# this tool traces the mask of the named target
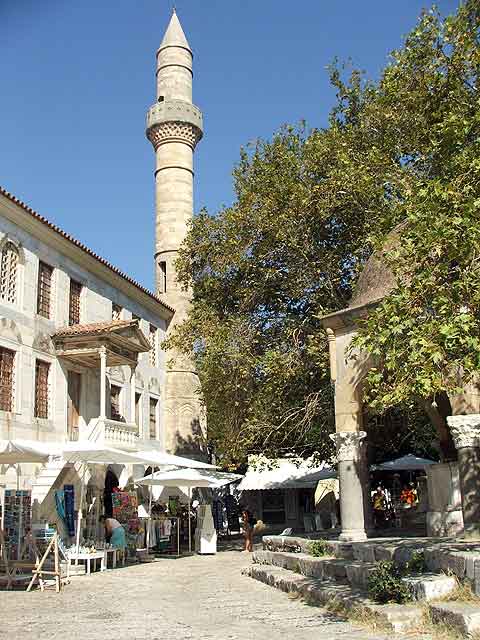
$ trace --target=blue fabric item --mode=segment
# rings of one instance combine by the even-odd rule
[[[58,514],[62,520],[66,523],[65,505],[64,500],[64,494],[63,490],[58,490],[56,491],[55,492],[55,497],[56,509]]]
[[[126,545],[126,540],[125,531],[123,527],[118,527],[113,530],[110,541],[111,546],[117,548],[121,549],[125,549]]]
[[[75,522],[74,503],[75,499],[74,494],[74,485],[64,485],[64,498],[65,520],[69,536],[75,536]]]

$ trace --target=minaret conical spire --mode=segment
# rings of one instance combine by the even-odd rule
[[[166,47],[179,47],[184,48],[191,52],[191,49],[183,30],[175,9],[174,9],[168,26],[166,30],[159,49],[160,50]]]

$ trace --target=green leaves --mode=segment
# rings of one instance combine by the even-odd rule
[[[480,184],[479,9],[475,0],[466,0],[455,15],[443,21],[436,11],[425,12],[401,49],[394,51],[378,82],[368,81],[355,69],[345,81],[345,69],[334,62],[329,73],[338,96],[326,129],[310,129],[303,123],[285,126],[268,140],[258,140],[241,150],[233,175],[236,197],[234,204],[211,216],[203,210],[194,220],[177,262],[180,281],[194,293],[189,317],[170,338],[167,345],[194,355],[207,408],[209,436],[227,463],[243,461],[248,453],[260,452],[275,456],[291,452],[307,455],[316,450],[328,458],[332,446],[326,435],[334,423],[326,337],[319,319],[325,314],[347,307],[358,275],[374,249],[386,245],[385,267],[394,273],[396,287],[362,323],[354,345],[374,356],[376,367],[369,373],[367,395],[375,412],[458,389],[460,379],[470,381],[479,367]],[[391,229],[398,229],[392,242]]]

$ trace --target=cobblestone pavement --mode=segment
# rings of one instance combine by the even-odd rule
[[[354,627],[322,609],[309,606],[255,580],[241,575],[241,568],[249,564],[249,555],[235,550],[221,551],[215,556],[194,556],[177,559],[163,559],[155,563],[133,566],[73,579],[60,595],[50,592],[0,592],[0,639],[21,640],[34,638],[72,640],[108,639],[177,640],[271,640],[276,637],[288,640],[385,640],[386,636],[373,634],[364,629]]]

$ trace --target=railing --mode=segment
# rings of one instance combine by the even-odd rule
[[[106,418],[93,418],[84,429],[80,429],[80,435],[79,439],[82,441],[89,441],[126,450],[134,450],[138,448],[138,428],[136,424],[122,422]]]

